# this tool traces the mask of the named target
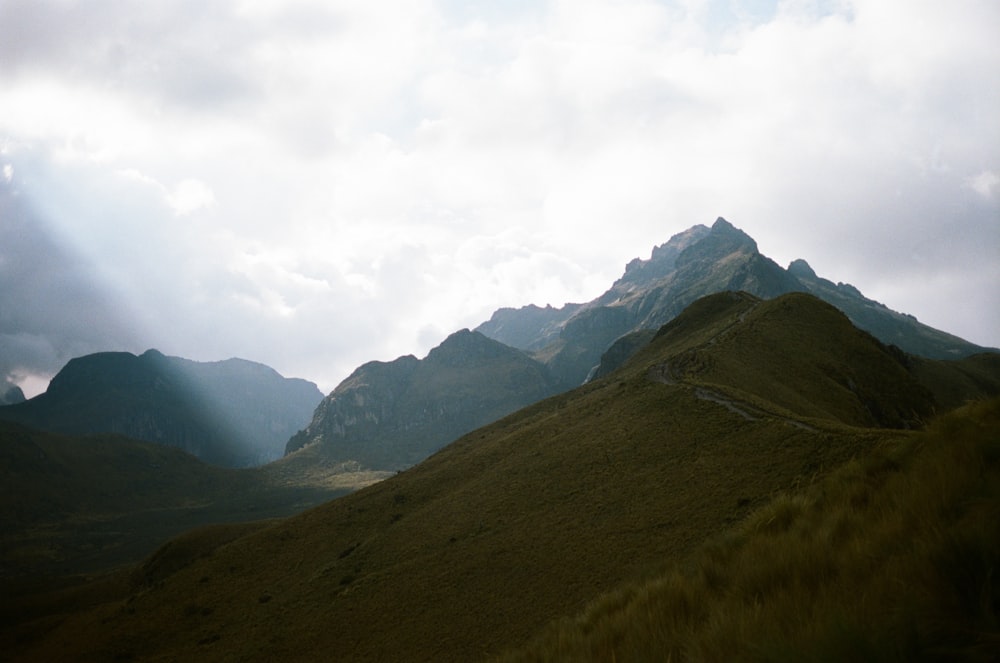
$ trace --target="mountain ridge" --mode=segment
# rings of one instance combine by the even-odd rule
[[[930,416],[927,395],[907,366],[908,357],[853,326],[844,315],[810,294],[798,293],[767,300],[745,293],[718,293],[688,307],[610,376],[542,400],[462,437],[415,466],[356,493],[235,538],[204,532],[183,539],[189,553],[151,584],[134,584],[57,622],[27,623],[7,637],[26,658],[154,658],[180,660],[299,659],[320,653],[334,660],[482,660],[523,644],[552,620],[574,613],[603,592],[650,575],[670,560],[682,560],[707,539],[742,521],[776,494],[811,482],[852,458],[864,457],[879,446],[917,438],[914,431],[869,427],[878,421],[868,394],[880,393],[877,411],[906,421]],[[987,366],[988,390],[1000,393],[1000,374]],[[955,377],[945,369],[931,377],[949,382]],[[971,382],[947,386],[962,393]]]
[[[336,461],[356,461],[371,469],[398,470],[415,464],[457,437],[554,393],[556,389],[544,366],[523,352],[468,329],[464,329],[452,334],[420,360],[409,354],[390,362],[369,362],[358,368],[319,404],[309,425],[290,439],[285,448],[286,455],[305,452]]]
[[[910,353],[935,358],[958,358],[985,351],[994,351],[924,325],[911,316],[893,311],[881,303],[866,298],[853,286],[820,278],[804,259],[794,260],[786,270],[759,252],[756,241],[720,216],[711,227],[697,225],[673,236],[667,243],[654,248],[648,261],[637,258],[626,264],[625,273],[607,291],[590,302],[573,306],[559,321],[555,330],[551,323],[545,331],[528,332],[528,318],[520,319],[515,308],[504,312],[505,325],[520,325],[522,349],[531,349],[551,365],[559,367],[559,356],[567,351],[551,341],[574,323],[573,317],[592,315],[595,308],[621,308],[625,311],[612,317],[619,322],[602,337],[582,348],[578,339],[563,344],[578,347],[571,351],[593,363],[584,370],[582,360],[562,378],[568,383],[584,379],[598,364],[599,357],[607,348],[606,337],[618,332],[616,338],[641,329],[654,329],[665,323],[699,297],[725,290],[741,290],[766,298],[797,291],[810,292],[845,312],[854,323],[887,343],[893,344]],[[496,332],[496,321],[492,318],[476,328],[488,336]],[[535,351],[537,345],[550,341]]]
[[[904,351],[940,359],[969,356],[985,349],[934,329],[863,296],[854,286],[821,279],[803,259],[793,261],[786,270],[764,255],[753,238],[720,216],[711,227],[699,224],[673,235],[668,241],[652,249],[649,260],[633,259],[609,289],[590,302],[568,304],[559,308],[530,305],[517,309],[501,308],[472,331],[523,352],[524,356],[509,355],[514,363],[532,360],[531,369],[524,368],[519,389],[537,399],[568,390],[617,369],[654,336],[654,332],[702,297],[725,291],[745,291],[765,300],[793,292],[808,292],[842,310],[854,324]],[[402,470],[465,433],[531,401],[499,386],[496,372],[465,376],[460,383],[448,384],[455,376],[435,380],[433,368],[452,370],[434,361],[435,347],[423,361],[409,355],[383,365],[365,364],[328,395],[316,410],[308,427],[288,440],[286,455],[309,445],[324,458],[338,462],[357,461],[374,469]],[[458,392],[470,390],[493,396],[490,412],[458,414],[460,408],[482,408],[482,403]],[[463,350],[451,336],[439,348],[450,346],[449,353],[475,363],[472,345]],[[417,383],[429,386],[434,397],[420,401],[404,397]],[[407,429],[419,430],[416,441],[408,446]],[[409,371],[419,368],[421,377],[415,384]],[[450,425],[458,419],[465,419],[465,426]]]
[[[286,440],[306,422],[323,395],[315,384],[298,378],[286,378],[264,364],[236,358],[215,362],[197,362],[177,357],[169,357],[152,348],[140,355],[124,352],[103,352],[72,359],[51,381],[47,390],[30,400],[0,408],[0,419],[15,421],[47,431],[71,434],[114,433],[183,449],[208,462],[227,467],[253,466],[281,457]]]

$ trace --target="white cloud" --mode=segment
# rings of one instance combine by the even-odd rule
[[[4,174],[45,218],[47,233],[90,263],[96,280],[117,294],[146,344],[197,359],[242,355],[321,382],[327,390],[363,360],[424,352],[450,331],[479,322],[498,306],[591,299],[620,274],[625,263],[688,226],[723,215],[755,236],[763,252],[783,262],[805,256],[823,275],[897,297],[883,301],[925,319],[958,320],[980,342],[1000,344],[970,317],[950,316],[956,281],[981,283],[982,265],[996,263],[1000,140],[1000,47],[992,34],[1000,9],[989,0],[776,2],[601,0],[531,3],[228,1],[136,7],[118,0],[82,4],[41,1],[0,3],[0,140],[4,141]],[[979,294],[980,310],[996,304]]]
[[[211,189],[201,181],[193,179],[185,179],[178,183],[173,192],[168,198],[170,206],[180,215],[186,215],[200,209],[212,206],[215,202],[215,196]]]
[[[985,199],[992,199],[996,197],[998,191],[1000,191],[1000,173],[993,171],[983,171],[966,179],[966,185]]]

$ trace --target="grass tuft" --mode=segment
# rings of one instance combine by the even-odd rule
[[[899,439],[849,463],[799,493],[780,496],[747,518],[740,527],[707,544],[686,567],[678,567],[648,582],[614,592],[593,603],[578,619],[555,622],[525,649],[507,654],[502,661],[658,661],[850,661],[995,660],[1000,647],[1000,399],[971,405],[938,421],[927,433]]]

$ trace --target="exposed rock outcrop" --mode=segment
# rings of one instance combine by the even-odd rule
[[[557,386],[544,366],[523,352],[469,330],[462,330],[453,334],[421,360],[408,355],[389,362],[370,362],[360,367],[321,402],[308,426],[290,439],[285,453],[309,452],[328,462],[356,461],[366,468],[385,470],[403,469],[418,462],[463,434],[555,393]]]

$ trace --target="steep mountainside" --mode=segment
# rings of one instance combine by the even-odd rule
[[[289,440],[286,453],[307,454],[336,462],[355,461],[371,469],[394,470],[411,466],[461,435],[554,393],[556,388],[544,367],[525,353],[488,338],[477,332],[463,330],[453,334],[421,360],[409,355],[388,363],[374,362],[362,365],[317,406],[312,423]]]
[[[209,463],[230,467],[258,465],[281,456],[288,438],[306,422],[323,396],[314,383],[283,377],[267,366],[239,359],[205,363],[170,357],[151,349],[139,357],[128,353],[99,353],[71,360],[53,379],[45,393],[19,404],[0,408],[0,418],[48,431],[72,434],[113,433],[183,449]]]
[[[818,277],[804,260],[793,261],[787,271],[760,253],[753,239],[720,217],[710,229],[701,224],[674,236],[664,245],[654,248],[650,260],[635,259],[627,265],[625,274],[605,293],[590,303],[551,310],[544,319],[532,308],[501,310],[476,330],[534,353],[566,388],[582,383],[599,365],[601,357],[615,340],[633,331],[658,328],[698,298],[720,291],[745,291],[765,299],[796,291],[809,292],[844,311],[855,325],[910,353],[938,359],[956,359],[980,352],[985,349],[922,324],[913,317],[895,312],[863,295],[851,285],[834,283]],[[518,329],[517,335],[504,333],[509,329]]]
[[[723,293],[688,308],[612,375],[540,402],[467,435],[417,465],[371,487],[235,539],[205,529],[166,546],[117,593],[94,598],[58,619],[21,620],[0,634],[0,647],[23,660],[307,660],[319,653],[331,660],[480,660],[525,643],[550,620],[575,613],[605,590],[652,575],[770,502],[775,492],[815,481],[849,459],[918,434],[868,424],[910,425],[930,415],[934,392],[957,395],[974,382],[995,390],[1000,378],[988,368],[923,370],[936,384],[925,386],[901,353],[854,328],[845,316],[808,294],[787,295],[768,302],[742,293]],[[849,522],[829,536],[852,532]],[[901,523],[896,541],[908,532]]]

